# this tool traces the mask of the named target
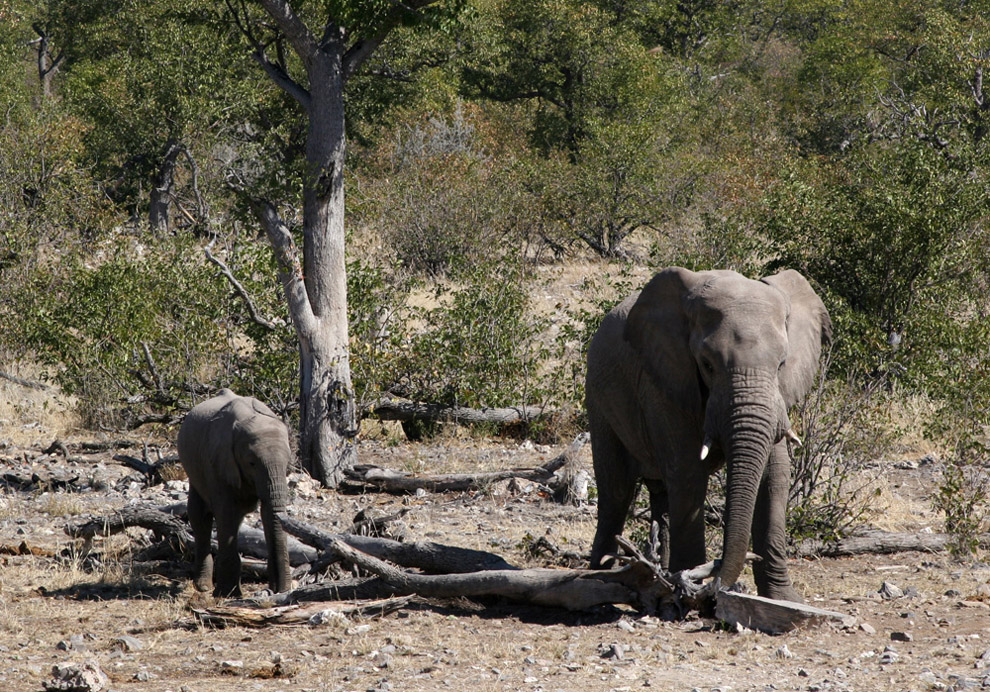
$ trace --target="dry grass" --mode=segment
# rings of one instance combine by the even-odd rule
[[[2,433],[0,444],[6,443],[22,447],[28,447],[42,442],[47,446],[53,439],[65,437],[78,429],[80,421],[75,412],[75,399],[66,396],[53,387],[43,390],[25,387],[0,377],[0,429]],[[37,366],[21,363],[0,363],[0,370],[29,381],[40,381],[43,371]]]

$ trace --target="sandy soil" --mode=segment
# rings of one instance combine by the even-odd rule
[[[905,554],[844,559],[794,560],[790,566],[797,586],[809,603],[856,616],[854,627],[822,626],[777,636],[728,630],[715,621],[695,617],[679,622],[664,622],[621,607],[576,613],[501,603],[415,601],[388,616],[310,626],[212,629],[180,627],[207,599],[191,590],[186,565],[171,563],[149,573],[135,567],[134,555],[150,541],[143,529],[96,542],[101,561],[87,560],[63,531],[64,524],[132,502],[166,504],[185,498],[181,482],[147,488],[140,476],[112,458],[114,451],[75,453],[72,442],[100,439],[98,433],[76,430],[61,416],[48,417],[40,398],[0,384],[0,398],[18,405],[0,410],[0,474],[39,479],[31,488],[0,481],[0,549],[9,554],[32,547],[38,555],[0,554],[0,690],[43,691],[55,664],[92,660],[109,678],[109,689],[121,691],[364,690],[886,690],[976,689],[990,686],[990,567],[980,562],[957,563],[944,554]],[[494,551],[518,565],[554,564],[554,558],[527,553],[528,537],[546,536],[560,548],[586,553],[594,528],[594,506],[561,507],[532,492],[511,492],[500,486],[487,493],[395,497],[375,494],[346,496],[301,482],[296,484],[292,514],[331,530],[348,525],[356,512],[367,507],[382,515],[406,506],[405,536]],[[388,438],[361,442],[361,461],[412,471],[488,470],[542,463],[559,450],[532,444],[453,437],[420,445],[388,443]],[[934,488],[931,466],[880,462],[885,510],[875,521],[886,529],[939,527],[927,496]],[[42,453],[57,436],[69,443],[71,460]],[[74,481],[72,493],[44,489],[51,478]],[[897,586],[905,595],[885,600],[879,593],[884,582]],[[124,452],[140,456],[141,438],[132,438],[137,446]],[[168,434],[150,441],[168,443]]]

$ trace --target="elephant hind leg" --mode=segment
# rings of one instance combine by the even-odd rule
[[[591,567],[595,569],[605,567],[602,562],[606,555],[614,553],[618,547],[614,537],[622,533],[628,512],[636,493],[638,479],[635,473],[635,461],[609,426],[588,412],[591,425],[593,462],[598,491],[597,526],[590,557]]]
[[[211,550],[211,541],[214,517],[206,502],[194,488],[190,487],[187,506],[188,519],[193,533],[195,547],[194,566],[194,585],[197,590],[203,592],[211,591],[213,584],[213,558]]]

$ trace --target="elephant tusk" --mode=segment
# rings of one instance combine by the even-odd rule
[[[788,429],[784,436],[793,443],[797,447],[801,447],[802,443],[801,439],[796,435],[793,429]]]
[[[711,439],[706,437],[703,443],[700,454],[700,459],[705,460],[710,452],[711,446],[713,443]]]

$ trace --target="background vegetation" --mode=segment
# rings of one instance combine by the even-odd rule
[[[875,441],[892,430],[889,412],[910,398],[925,400],[932,414],[914,422],[947,463],[939,504],[956,533],[973,536],[985,515],[986,426],[990,423],[990,272],[987,237],[990,95],[984,93],[983,74],[990,61],[990,6],[986,2],[785,0],[766,1],[464,0],[440,17],[398,28],[350,84],[348,211],[352,367],[360,404],[367,406],[384,393],[461,406],[541,404],[572,413],[570,423],[540,434],[567,433],[581,423],[583,346],[605,309],[654,267],[734,268],[756,278],[788,265],[804,272],[824,294],[837,334],[827,377],[801,420],[820,435],[801,463],[832,470],[808,488],[796,488],[801,531],[828,533],[849,519],[837,516],[826,530],[808,523],[831,508],[847,468],[879,453]],[[206,0],[0,0],[0,364],[24,358],[45,365],[47,377],[77,395],[87,424],[121,426],[181,410],[220,384],[259,396],[291,416],[297,391],[295,343],[267,243],[244,205],[242,192],[298,191],[305,125],[291,102],[254,64],[226,3]],[[544,305],[546,268],[579,267],[575,302]],[[281,210],[286,221],[299,223],[299,210]]]

